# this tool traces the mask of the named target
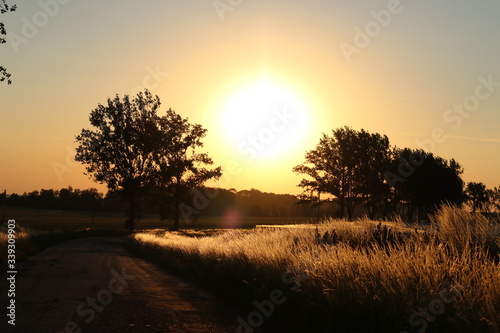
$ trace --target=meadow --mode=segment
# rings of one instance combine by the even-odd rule
[[[123,213],[109,212],[101,212],[79,211],[40,209],[12,207],[6,207],[6,219],[15,219],[17,223],[27,228],[42,230],[74,230],[83,228],[102,229],[116,228],[122,230],[127,216]],[[251,228],[261,224],[282,224],[312,222],[314,219],[303,217],[245,217],[240,218],[237,224],[231,223],[232,228]],[[228,223],[224,223],[224,217],[214,216],[199,217],[196,222],[185,222],[181,219],[180,227],[187,228],[223,228],[228,227]],[[138,230],[146,229],[169,228],[174,224],[169,220],[159,220],[158,215],[148,214],[138,221],[136,226]]]
[[[22,260],[48,247],[67,240],[82,237],[97,236],[130,235],[129,231],[124,231],[123,226],[126,218],[124,213],[106,212],[74,211],[25,208],[15,207],[5,207],[5,218],[16,220],[16,260]],[[253,228],[259,224],[284,224],[290,222],[290,218],[268,217],[243,217],[237,227],[241,228]],[[140,231],[161,228],[168,228],[172,226],[172,221],[162,221],[155,215],[147,215],[136,224]],[[192,229],[211,229],[224,227],[224,219],[220,217],[202,217],[195,223],[180,225]],[[0,229],[0,253],[7,253],[7,228],[4,224]],[[306,222],[311,220],[305,218],[291,219],[298,222]],[[0,264],[5,264],[8,257],[1,255]]]
[[[433,218],[430,225],[423,228],[405,225],[399,220],[381,223],[363,219],[353,222],[329,219],[315,226],[263,227],[246,230],[186,230],[175,232],[157,229],[131,235],[129,247],[136,252],[216,292],[243,309],[238,319],[242,332],[251,332],[267,326],[274,332],[500,332],[500,229],[498,221],[489,220],[481,215],[444,206]]]

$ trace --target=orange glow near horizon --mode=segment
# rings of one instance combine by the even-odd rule
[[[244,2],[225,13],[223,21],[210,3],[154,1],[139,7],[133,2],[103,2],[97,12],[86,2],[73,2],[60,7],[60,11],[16,50],[11,40],[2,46],[2,63],[12,75],[13,85],[0,84],[0,190],[19,193],[48,188],[97,188],[104,192],[107,186],[94,183],[84,172],[84,166],[71,160],[75,137],[84,128],[90,128],[88,118],[91,111],[116,95],[130,95],[146,87],[161,99],[160,115],[170,107],[183,117],[207,129],[203,149],[227,174],[224,180],[209,185],[241,190],[253,188],[268,192],[298,194],[300,177],[293,174],[292,168],[304,161],[305,152],[315,148],[322,134],[343,126],[387,135],[394,146],[418,148],[418,143],[429,139],[435,129],[443,129],[448,139],[437,145],[434,153],[446,159],[454,158],[465,168],[464,181],[484,182],[489,188],[500,185],[496,169],[500,163],[498,130],[500,97],[498,63],[499,45],[491,44],[491,32],[500,29],[500,5],[492,2],[479,9],[473,2],[412,3],[378,35],[372,37],[347,61],[339,45],[356,43],[355,28],[366,27],[372,10],[388,4],[321,1],[312,3],[301,1],[278,2],[260,1]],[[456,127],[442,117],[447,110],[474,93],[479,76],[492,79],[495,91]],[[26,2],[14,12],[4,17],[7,31],[23,37],[24,18],[32,18],[43,9],[35,2]],[[469,19],[471,24],[463,25],[463,13],[482,11]],[[450,14],[442,16],[444,7]]]

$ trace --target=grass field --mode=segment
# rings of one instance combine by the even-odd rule
[[[362,220],[354,223],[330,220],[316,227],[258,228],[251,230],[212,230],[208,233],[192,230],[177,232],[158,230],[132,235],[130,247],[136,252],[212,289],[246,309],[238,319],[242,332],[249,332],[270,324],[274,332],[500,332],[500,230],[498,222],[492,222],[482,216],[446,207],[434,219],[434,223],[423,230],[417,230],[394,223],[378,224],[372,221]]]
[[[94,220],[92,220],[92,212],[84,211],[64,211],[35,209],[12,207],[6,207],[6,219],[15,219],[17,223],[25,227],[40,230],[51,230],[55,229],[66,230],[74,230],[84,228],[107,229],[111,228],[122,229],[126,218],[124,213],[98,212],[94,213]],[[292,223],[311,222],[311,218],[296,217],[298,218],[284,217],[243,217],[236,223],[232,222],[231,225],[225,221],[224,217],[201,217],[194,223],[184,223],[181,219],[181,228],[223,228],[227,227],[238,228],[252,228],[257,225],[262,224],[285,224]],[[172,226],[173,222],[168,220],[162,221],[156,216],[148,214],[145,218],[137,222],[136,229],[145,229],[168,228]]]
[[[14,219],[16,222],[16,260],[22,260],[48,247],[67,240],[82,237],[105,235],[127,235],[130,233],[124,230],[123,225],[126,218],[123,213],[101,212],[95,212],[93,217],[91,212],[85,211],[49,210],[11,207],[5,207],[5,220]],[[242,228],[252,228],[259,224],[269,224],[278,225],[287,223],[291,221],[300,222],[309,222],[309,219],[299,218],[294,219],[288,218],[243,217],[239,224],[232,226]],[[211,229],[225,227],[224,217],[206,217],[190,224],[181,224],[182,228],[199,229]],[[135,225],[138,230],[148,230],[162,228],[169,228],[174,224],[170,221],[161,221],[157,216],[147,216]],[[5,224],[0,229],[0,253],[7,253],[7,237]],[[1,255],[0,264],[6,264],[7,255]]]
[[[129,249],[220,294],[244,309],[238,319],[244,332],[256,331],[264,325],[274,332],[500,332],[500,224],[484,217],[445,206],[428,226],[405,225],[401,220],[377,222],[364,219],[354,222],[327,220],[320,224],[291,224],[308,221],[286,218],[244,218],[236,229],[223,228],[225,218],[202,218],[194,225],[176,232],[166,230],[171,224],[149,216],[136,226],[144,230],[130,235]],[[8,208],[6,212],[6,219],[16,219],[16,256],[20,260],[46,247],[71,238],[101,235],[122,235],[123,215],[111,213],[96,213],[93,225],[91,212],[52,211]],[[5,225],[0,232],[0,249],[6,253],[7,237]]]

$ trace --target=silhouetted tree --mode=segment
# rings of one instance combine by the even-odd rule
[[[37,209],[41,208],[40,205],[40,195],[39,197],[40,192],[36,190],[26,194],[25,192],[23,195],[26,199],[25,198],[26,206],[28,207],[37,208]]]
[[[103,203],[102,206],[104,211],[108,211],[117,212],[122,211],[127,207],[124,207],[123,200],[121,200],[121,196],[119,192],[117,191],[108,191],[103,199]]]
[[[145,188],[150,181],[156,167],[155,162],[159,154],[159,145],[161,138],[159,119],[156,113],[161,104],[158,96],[153,97],[149,91],[139,93],[132,99],[126,94],[122,99],[117,95],[113,100],[109,99],[106,106],[100,104],[97,108],[92,111],[89,118],[94,130],[83,129],[80,135],[76,136],[76,141],[79,145],[76,150],[75,160],[85,164],[87,172],[95,181],[106,184],[109,190],[114,191],[119,190],[129,206],[128,218],[124,226],[132,231],[135,227],[135,222],[140,216],[139,205],[144,193]]]
[[[100,203],[103,196],[98,191],[96,188],[89,188],[91,189],[86,189],[81,191],[79,201],[81,209],[94,211],[100,209]]]
[[[8,5],[5,0],[0,0],[0,14],[4,14],[8,12],[12,12],[16,10],[16,5]],[[10,78],[11,74],[7,72],[7,69],[3,66],[0,65],[0,82],[5,82],[6,80],[7,84],[11,84],[12,82]],[[6,43],[6,39],[2,36],[6,36],[7,33],[4,22],[0,22],[0,44],[2,44]]]
[[[18,207],[22,207],[25,206],[25,198],[22,196],[17,194],[17,193],[13,193],[7,197],[6,204],[8,206]]]
[[[389,190],[389,186],[385,180],[384,173],[388,168],[391,160],[391,153],[389,140],[387,136],[383,136],[377,133],[371,134],[361,129],[357,134],[357,140],[358,149],[357,154],[359,169],[356,173],[359,178],[359,189],[356,191],[360,192],[366,209],[370,218],[374,219],[377,212],[384,210]]]
[[[489,202],[491,208],[498,213],[499,211],[500,213],[500,186],[492,189],[488,190]]]
[[[39,194],[39,198],[40,208],[47,209],[55,209],[57,204],[57,197],[58,193],[52,189],[47,190],[42,188]]]
[[[356,205],[364,201],[372,217],[378,208],[377,202],[388,188],[384,181],[383,173],[390,163],[389,152],[389,141],[387,137],[376,134],[370,134],[364,130],[356,131],[349,127],[344,127],[332,131],[332,137],[324,134],[316,148],[306,153],[306,162],[293,168],[294,173],[305,174],[312,179],[302,179],[299,185],[304,189],[304,197],[314,197],[314,193],[327,193],[336,197],[340,206],[341,216],[352,218]]]
[[[87,172],[98,182],[107,184],[109,191],[119,191],[128,202],[129,210],[129,217],[125,225],[127,229],[134,230],[135,222],[140,216],[141,204],[145,197],[158,196],[164,211],[163,217],[172,209],[175,228],[179,226],[180,205],[187,200],[192,189],[202,186],[206,180],[220,177],[222,168],[208,169],[204,167],[214,163],[206,153],[195,152],[197,148],[203,147],[202,138],[207,134],[201,125],[190,123],[170,109],[161,117],[156,114],[161,102],[157,96],[153,97],[146,89],[131,100],[126,94],[122,99],[117,95],[115,99],[108,99],[108,106],[99,105],[90,115],[91,125],[95,127],[94,131],[84,129],[76,139],[79,144],[75,159],[86,164]]]
[[[412,220],[415,212],[419,221],[427,217],[428,214],[435,212],[438,207],[445,203],[456,205],[461,205],[465,198],[463,191],[463,182],[461,178],[463,171],[462,167],[453,158],[449,161],[442,158],[421,150],[413,150],[407,148],[396,150],[390,171],[395,175],[398,171],[401,161],[416,161],[418,158],[418,163],[414,166],[409,163],[405,166],[406,177],[401,181],[396,183],[394,187],[395,200],[406,207],[406,211],[408,220]]]
[[[73,208],[73,206],[71,203],[71,198],[73,190],[74,189],[70,186],[67,188],[63,188],[59,190],[59,209],[64,209],[68,210]]]
[[[159,118],[159,127],[161,134],[158,153],[157,169],[154,175],[154,180],[159,194],[162,200],[163,211],[162,218],[166,217],[166,212],[173,211],[174,228],[178,229],[180,218],[182,204],[190,204],[192,190],[203,186],[206,181],[210,179],[218,179],[221,175],[221,167],[217,167],[213,169],[208,169],[204,166],[212,165],[214,163],[207,153],[198,153],[197,149],[203,147],[202,139],[206,136],[207,130],[198,124],[190,124],[187,118],[183,118],[172,110],[170,108],[164,117]]]
[[[484,183],[478,182],[469,182],[466,187],[466,193],[468,201],[470,202],[474,213],[478,210],[482,212],[487,205],[489,201],[489,194]]]
[[[229,209],[234,207],[236,201],[237,193],[234,189],[230,190],[218,188],[208,188],[209,193],[217,193],[217,195],[209,200],[206,207],[200,211],[200,215],[213,216],[223,216]]]

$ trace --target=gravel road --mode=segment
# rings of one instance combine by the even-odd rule
[[[220,302],[212,295],[189,282],[166,272],[155,265],[130,253],[122,246],[127,238],[121,237],[94,237],[68,241],[47,249],[25,261],[17,263],[16,290],[16,326],[9,325],[6,314],[8,285],[5,271],[2,272],[2,282],[0,286],[0,300],[3,315],[0,324],[0,332],[39,333],[97,333],[101,332],[112,333],[199,332],[236,332],[236,319],[238,315],[234,310]]]

